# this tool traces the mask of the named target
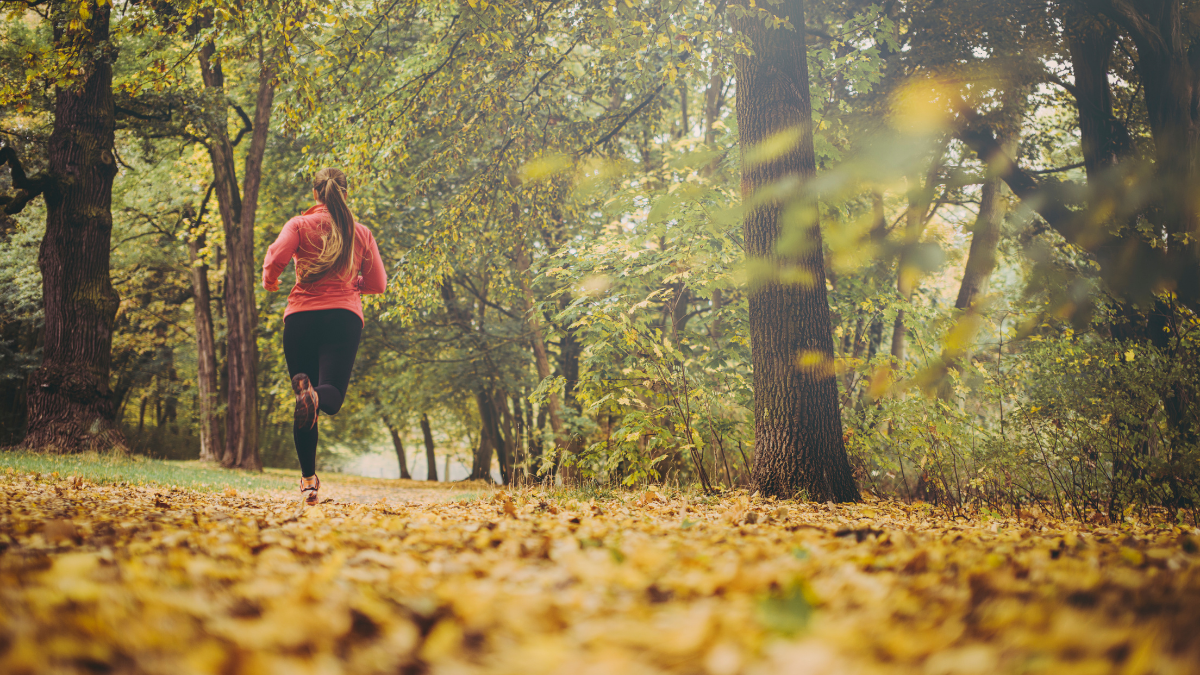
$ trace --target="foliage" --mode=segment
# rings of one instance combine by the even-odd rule
[[[0,519],[0,587],[6,610],[0,617],[0,664],[7,673],[84,672],[117,667],[145,672],[257,672],[314,666],[333,672],[395,672],[401,669],[549,673],[586,664],[607,670],[733,673],[776,672],[803,662],[833,671],[1005,672],[1029,668],[1195,672],[1198,531],[1134,517],[1102,528],[1040,517],[940,519],[930,508],[882,501],[853,506],[783,503],[738,494],[718,500],[648,489],[584,501],[532,491],[483,493],[476,498],[415,503],[325,503],[294,519],[294,502],[243,490],[204,492],[163,486],[139,488],[11,472],[0,477],[5,508]]]
[[[1019,316],[1006,328],[992,325],[992,353],[981,350],[951,370],[936,396],[914,390],[873,401],[868,393],[847,418],[852,456],[856,459],[861,479],[874,490],[942,504],[957,510],[983,507],[1016,512],[1040,503],[1065,518],[1118,520],[1128,511],[1154,505],[1165,506],[1177,520],[1197,523],[1197,444],[1187,436],[1197,423],[1193,409],[1171,407],[1174,398],[1195,396],[1196,322],[1180,326],[1169,353],[1145,345],[1113,344],[1103,318],[1083,334],[1060,324],[1046,323],[1025,341],[1011,342]],[[854,365],[854,381],[868,383],[881,363]],[[909,386],[915,386],[919,370],[912,368],[890,376],[909,379]]]
[[[424,451],[417,425],[423,413],[432,420],[439,456],[473,454],[489,475],[500,454],[504,480],[553,480],[563,465],[601,486],[698,483],[717,489],[748,485],[754,445],[745,301],[757,283],[780,272],[742,260],[740,166],[787,148],[786,136],[757,149],[740,147],[731,60],[746,48],[729,17],[765,11],[724,3],[360,0],[338,4],[235,5],[206,1],[132,4],[113,14],[120,168],[113,205],[113,279],[123,300],[114,341],[112,386],[124,427],[141,453],[183,458],[196,456],[197,369],[188,242],[203,242],[220,358],[224,335],[223,282],[226,260],[206,144],[223,110],[250,110],[263,63],[276,67],[277,93],[253,242],[261,253],[287,219],[308,207],[307,175],[321,164],[343,165],[351,175],[351,207],[380,243],[391,281],[387,295],[367,301],[367,326],[346,408],[322,422],[322,440],[345,454],[387,446],[394,427],[411,457]],[[1157,150],[1131,33],[1117,24],[1108,67],[1114,118],[1129,135],[1122,193],[1086,173],[1071,52],[1071,2],[811,2],[807,27],[818,179],[806,189],[818,194],[837,354],[804,363],[838,378],[846,437],[862,485],[877,494],[929,501],[958,510],[1052,508],[1059,517],[1119,519],[1128,509],[1171,508],[1175,517],[1197,518],[1196,314],[1166,284],[1131,302],[1137,274],[1113,275],[1106,252],[1061,232],[1038,211],[1053,200],[1121,235],[1121,246],[1158,246],[1146,201]],[[38,169],[54,92],[82,56],[51,48],[48,20],[22,3],[6,3],[0,87],[0,134]],[[37,360],[39,203],[34,202],[1,235],[2,378],[11,395]],[[964,132],[981,129],[1010,141],[1012,163],[1049,186],[1033,196],[1000,190],[1007,212],[988,290],[971,310],[953,309],[975,232],[983,182],[1005,169],[972,149]],[[267,464],[292,467],[290,393],[281,346],[283,295],[257,292],[261,448]],[[227,78],[225,101],[205,94],[194,52],[210,40]],[[491,401],[502,448],[488,447],[483,411]],[[537,331],[548,352],[549,376],[539,375],[532,352]],[[552,396],[562,401],[562,434],[546,418]],[[242,115],[229,114],[228,136],[246,135]]]

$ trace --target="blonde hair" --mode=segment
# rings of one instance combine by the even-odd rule
[[[353,262],[355,238],[354,218],[346,203],[347,181],[345,174],[340,170],[332,168],[323,168],[314,175],[312,186],[326,207],[333,222],[329,234],[322,238],[322,248],[316,260],[302,273],[301,282],[312,283],[320,280],[332,273],[342,276],[348,272]]]

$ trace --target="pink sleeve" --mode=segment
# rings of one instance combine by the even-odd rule
[[[362,275],[359,287],[361,294],[382,294],[386,289],[387,278],[382,259],[373,236],[367,231],[368,240],[363,264],[361,269]]]
[[[278,279],[292,258],[298,246],[299,236],[294,220],[289,220],[286,224],[275,242],[269,247],[264,260],[262,282],[264,288],[268,290],[278,290]]]

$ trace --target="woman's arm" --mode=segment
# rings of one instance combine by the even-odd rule
[[[366,294],[379,294],[385,292],[387,280],[383,262],[376,243],[372,234],[366,230],[367,239],[363,265],[361,270],[362,274],[358,285],[361,293]]]
[[[286,224],[275,242],[269,247],[264,260],[262,282],[263,288],[269,291],[279,291],[278,279],[296,251],[299,241],[299,235],[293,220],[289,220]]]

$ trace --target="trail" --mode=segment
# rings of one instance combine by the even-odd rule
[[[1176,525],[1130,519],[1116,524],[1063,523],[1048,519],[952,518],[925,505],[878,502],[848,506],[774,502],[737,494],[718,499],[644,491],[585,501],[531,491],[470,493],[361,479],[331,480],[328,501],[290,520],[297,495],[99,485],[29,474],[0,475],[0,673],[112,673],[182,674],[419,673],[520,675],[854,673],[1200,673],[1200,531]]]
[[[371,478],[332,473],[320,475],[321,483],[320,498],[323,503],[397,506],[420,504],[432,504],[458,500],[473,499],[496,490],[496,486],[482,481],[445,482]],[[273,497],[286,500],[299,500],[299,488],[293,491],[279,490],[263,491]]]

